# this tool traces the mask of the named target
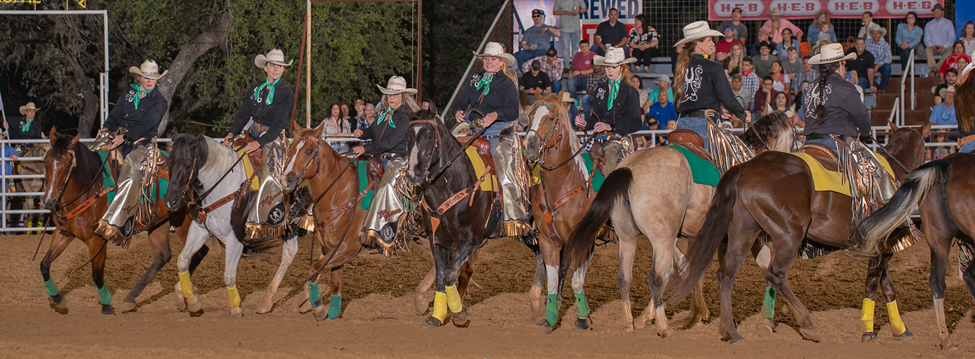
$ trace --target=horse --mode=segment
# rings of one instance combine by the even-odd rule
[[[714,187],[694,182],[690,165],[680,150],[670,147],[655,147],[637,151],[622,161],[617,169],[609,174],[585,215],[571,234],[564,250],[565,265],[584,267],[591,257],[592,248],[597,232],[610,219],[619,238],[620,260],[618,278],[623,306],[624,332],[633,332],[634,326],[641,329],[655,319],[658,336],[666,337],[672,334],[666,315],[663,295],[674,272],[682,272],[686,262],[676,244],[678,237],[690,239],[699,237],[705,214],[715,191]],[[793,147],[794,132],[786,115],[779,111],[759,118],[740,138],[755,153],[788,151]],[[652,298],[643,313],[634,321],[629,297],[637,239],[640,234],[646,235],[653,247],[653,267],[648,276]],[[693,327],[711,316],[704,301],[702,288],[697,287],[692,302],[692,318],[687,327]]]
[[[734,279],[748,252],[762,231],[768,234],[771,247],[769,268],[763,271],[767,282],[785,298],[796,317],[802,338],[816,342],[820,341],[808,311],[790,289],[787,281],[788,269],[805,241],[846,250],[850,253],[871,257],[867,274],[866,296],[870,300],[869,313],[865,299],[864,313],[868,313],[872,325],[872,302],[880,285],[884,286],[884,293],[890,303],[895,300],[895,292],[887,270],[890,254],[877,254],[879,241],[859,241],[850,235],[852,213],[850,196],[832,192],[814,190],[812,175],[807,164],[800,158],[789,153],[766,152],[749,161],[731,168],[722,178],[697,238],[688,253],[689,262],[687,272],[670,302],[679,301],[697,285],[725,237],[728,245],[719,254],[720,269],[717,273],[721,305],[721,324],[718,331],[723,340],[735,342],[743,339],[733,320],[731,297]],[[924,139],[931,128],[929,123],[920,129],[891,127],[895,132],[881,154],[893,164],[894,178],[900,179],[923,163]],[[873,340],[875,336],[871,328],[864,334],[863,341]],[[903,339],[912,335],[905,329],[896,339]]]
[[[955,348],[951,341],[944,312],[945,280],[949,253],[954,238],[958,238],[959,254],[959,274],[964,281],[971,296],[975,299],[975,266],[971,263],[975,250],[975,226],[975,214],[972,210],[973,196],[971,189],[975,187],[975,181],[969,176],[975,168],[975,155],[967,153],[959,153],[942,159],[929,162],[909,174],[902,185],[884,206],[861,222],[854,234],[866,241],[879,242],[883,241],[906,220],[917,204],[923,225],[923,232],[931,252],[931,268],[929,284],[933,297],[935,312],[942,348]]]
[[[44,175],[45,171],[45,163],[41,161],[26,161],[20,160],[14,170],[14,174],[23,174]],[[16,192],[43,192],[45,183],[44,178],[35,178],[33,179],[22,179],[14,181]],[[23,209],[27,207],[31,209],[40,209],[40,203],[39,197],[33,196],[24,196],[9,199],[11,209]],[[36,144],[23,146],[29,149],[21,155],[21,159],[25,158],[36,157],[43,158],[52,146],[48,143],[40,143]],[[23,218],[23,225],[30,227],[40,227],[43,215],[38,213],[34,213],[27,215],[15,215],[16,218]],[[12,222],[21,222],[21,220],[16,220]]]
[[[170,157],[170,189],[165,197],[165,204],[170,210],[184,207],[184,197],[193,196],[193,206],[188,209],[193,218],[186,234],[186,243],[178,257],[177,267],[179,279],[177,286],[191,316],[203,315],[201,299],[194,292],[190,276],[191,255],[212,236],[217,237],[226,248],[224,278],[227,289],[231,316],[240,317],[243,313],[238,290],[235,284],[238,264],[243,252],[258,254],[279,244],[280,239],[252,240],[245,239],[245,227],[246,215],[256,203],[256,191],[250,190],[253,177],[246,175],[244,162],[238,161],[238,155],[235,151],[204,135],[176,134],[173,138],[173,150]],[[298,249],[297,231],[290,227],[283,238],[281,262],[258,306],[257,313],[269,313],[273,308],[273,297]],[[213,189],[203,194],[204,188]]]
[[[56,226],[50,246],[40,265],[41,272],[52,309],[62,314],[67,314],[65,298],[51,277],[50,267],[75,237],[79,238],[88,246],[93,280],[98,291],[102,314],[113,316],[116,310],[111,306],[112,296],[104,282],[104,269],[106,254],[106,240],[96,234],[91,224],[97,222],[110,205],[107,195],[112,188],[105,188],[101,175],[105,170],[100,157],[80,142],[80,134],[74,137],[58,135],[53,127],[50,133],[51,149],[44,157],[46,186],[41,197],[43,207],[52,211],[52,217]],[[122,308],[123,313],[136,309],[136,299],[148,284],[172,257],[168,238],[170,226],[176,227],[176,234],[183,238],[188,228],[189,221],[184,211],[168,211],[160,199],[153,204],[159,219],[154,225],[147,227],[149,242],[153,252],[153,262],[124,298]],[[206,246],[193,255],[190,269],[194,270],[209,250]]]

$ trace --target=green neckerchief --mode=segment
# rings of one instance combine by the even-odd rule
[[[612,109],[615,100],[618,94],[619,90],[620,82],[622,77],[615,81],[609,81],[610,91],[607,106],[607,111]]]
[[[483,86],[484,90],[483,95],[487,95],[489,93],[490,89],[490,83],[493,79],[494,73],[485,73],[485,75],[479,82],[476,87],[476,91],[480,91]]]
[[[32,122],[33,122],[34,118],[31,118],[30,120],[29,118],[21,129],[21,133],[22,132],[26,133],[29,129]]]
[[[268,87],[268,93],[265,102],[267,105],[271,105],[274,96],[275,90],[274,86],[279,80],[280,82],[280,77],[272,82],[268,76],[267,80],[258,87],[253,96],[255,101],[259,101],[261,91],[266,87]]]
[[[136,110],[138,107],[142,95],[148,95],[152,90],[143,91],[141,88],[141,84],[131,84],[131,87],[137,91],[136,97],[135,95],[133,101]]]
[[[391,108],[387,107],[386,111],[383,112],[380,116],[376,122],[377,125],[381,123],[385,119],[387,120],[389,127],[394,128],[396,128],[395,123],[394,124],[392,117],[392,113],[395,111]]]

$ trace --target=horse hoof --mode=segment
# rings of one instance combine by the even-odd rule
[[[543,330],[548,334],[552,333],[554,329],[554,325],[550,324],[548,321],[543,318],[537,324],[537,326]]]
[[[423,297],[417,294],[414,304],[417,315],[425,315],[429,308],[429,304],[427,300]]]
[[[68,314],[68,310],[66,306],[66,299],[64,295],[60,292],[55,296],[50,296],[49,299],[50,303],[50,307],[58,313],[63,315]]]
[[[624,327],[624,332],[627,333],[633,333],[635,330],[633,324],[629,324]]]
[[[305,314],[312,311],[313,309],[310,302],[306,300],[301,304],[299,305],[298,312],[301,314]]]
[[[270,305],[262,305],[257,309],[256,313],[261,314],[265,314],[270,313],[273,308],[273,304],[268,304]]]
[[[202,302],[198,295],[194,295],[190,297],[185,300],[186,305],[186,309],[190,312],[191,316],[196,317],[203,315]]]
[[[730,336],[725,336],[721,338],[722,341],[726,341],[732,344],[738,343],[743,341],[744,339],[740,334],[736,333]]]
[[[323,321],[328,319],[328,317],[326,307],[322,306],[315,308],[312,309],[312,312],[317,322],[318,321]]]
[[[642,316],[637,318],[634,322],[634,327],[637,329],[642,329],[651,324],[652,323],[652,319],[647,319]]]
[[[875,342],[879,342],[879,339],[877,335],[873,332],[867,332],[869,333],[864,333],[861,338],[861,343]]]
[[[820,340],[817,333],[815,329],[811,328],[801,328],[800,333],[803,338],[803,339],[818,343]]]
[[[577,330],[592,330],[592,322],[590,318],[588,317],[584,317],[586,318],[577,318],[575,326]]]
[[[763,329],[769,333],[767,334],[774,334],[777,326],[777,323],[775,322],[771,319],[767,318],[763,318],[759,324],[757,325],[757,329],[761,330]]]
[[[423,322],[422,327],[426,329],[430,329],[437,328],[446,324],[445,322],[442,322],[438,319],[432,316],[430,316]]]
[[[941,340],[941,344],[940,346],[943,351],[951,350],[953,351],[957,350],[957,346],[953,345],[953,344],[950,339],[945,338]]]
[[[905,332],[900,334],[901,335],[895,335],[894,334],[893,339],[897,341],[908,341],[913,339],[913,334],[909,329],[905,328]]]
[[[115,309],[110,305],[101,305],[101,313],[110,317],[116,316],[115,315]]]
[[[230,316],[236,318],[242,318],[243,314],[243,310],[242,307],[238,306],[238,307],[230,309]]]
[[[451,313],[451,319],[455,327],[466,328],[469,326],[470,322],[469,316],[466,307],[462,307],[461,311],[457,313]]]
[[[658,330],[657,334],[662,338],[668,338],[673,336],[674,335],[674,331],[668,328],[669,329],[658,329]]]

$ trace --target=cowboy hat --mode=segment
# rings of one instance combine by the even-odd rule
[[[964,77],[967,73],[973,69],[975,69],[975,61],[971,62],[969,62],[965,67],[960,74],[960,77]],[[975,55],[975,51],[973,51],[971,55]]]
[[[380,86],[379,84],[375,85],[380,89],[378,90],[385,95],[392,95],[405,93],[408,94],[416,94],[418,90],[411,88],[406,88],[406,81],[403,77],[399,76],[392,76],[388,81],[387,87]]]
[[[610,47],[606,52],[606,57],[595,55],[593,59],[593,63],[600,66],[608,66],[612,67],[637,62],[636,58],[625,58],[624,50],[621,48]]]
[[[772,16],[783,16],[783,13],[780,8],[776,7],[775,7],[768,12],[767,11],[767,15]]]
[[[945,95],[950,92],[951,93],[956,93],[955,86],[949,86],[944,88],[942,88],[937,95],[943,98],[947,96]]]
[[[504,62],[506,67],[512,66],[516,61],[513,55],[505,52],[503,47],[500,43],[496,42],[488,42],[484,49],[483,53],[481,55],[474,51],[474,55],[480,58],[485,56],[501,58]]]
[[[575,102],[575,99],[571,97],[571,95],[567,92],[562,92],[561,102]]]
[[[255,65],[258,67],[263,69],[266,63],[270,63],[279,65],[284,66],[289,66],[293,63],[293,59],[289,62],[285,63],[284,56],[283,52],[279,49],[273,49],[266,55],[260,54],[255,57]]]
[[[879,31],[882,33],[882,37],[886,36],[887,32],[888,31],[884,28],[874,23],[874,25],[873,23],[869,29],[870,34],[871,33],[874,31]]]
[[[707,37],[724,37],[723,33],[711,29],[706,21],[697,21],[685,26],[683,29],[684,38],[673,46],[676,47],[695,40]]]
[[[29,110],[34,110],[36,111],[40,109],[36,108],[34,103],[30,102],[24,106],[20,106],[19,108],[21,115],[25,115],[26,111]]]
[[[155,61],[151,60],[146,60],[138,67],[130,67],[129,72],[136,75],[147,78],[157,80],[165,76],[169,71],[165,71],[160,74],[159,72],[159,68]]]
[[[814,65],[819,64],[823,64],[856,59],[857,55],[854,51],[844,56],[842,44],[838,43],[831,43],[823,46],[821,52],[809,59],[808,63]]]

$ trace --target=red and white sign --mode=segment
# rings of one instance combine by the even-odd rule
[[[831,18],[860,18],[863,12],[870,11],[874,13],[874,18],[903,18],[909,11],[915,11],[919,17],[933,17],[931,10],[935,4],[944,4],[944,0],[709,0],[709,20],[715,21],[730,20],[732,11],[735,7],[742,9],[742,20],[767,20],[769,11],[774,8],[779,8],[783,13],[785,19],[810,19],[818,12],[824,10],[828,12]]]

